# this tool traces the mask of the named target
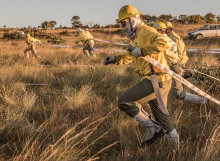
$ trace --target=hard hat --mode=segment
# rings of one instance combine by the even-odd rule
[[[77,28],[77,33],[81,33],[82,31],[82,29],[81,28]]]
[[[20,31],[19,34],[22,35],[25,33],[22,31]]]
[[[137,9],[134,7],[130,5],[126,5],[122,7],[119,12],[118,17],[118,22],[120,22],[124,19],[137,15],[140,15],[141,17],[142,13],[139,13]]]
[[[153,26],[156,30],[162,30],[167,29],[166,25],[162,22],[158,21],[159,22],[155,22]]]
[[[170,22],[166,22],[165,24],[167,28],[172,28],[172,23]]]
[[[23,37],[24,33],[25,32],[21,31],[19,33],[20,37]]]

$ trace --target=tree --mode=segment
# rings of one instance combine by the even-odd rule
[[[55,21],[51,21],[49,22],[52,29],[53,28],[57,25],[57,22]]]
[[[174,17],[170,14],[167,15],[163,14],[159,16],[159,20],[162,21],[169,21]]]
[[[215,16],[214,14],[210,13],[209,13],[205,15],[204,18],[205,22],[208,23],[216,23]]]
[[[51,28],[51,26],[50,22],[46,21],[44,21],[41,25],[42,28],[45,29]]]
[[[92,27],[95,28],[99,28],[102,27],[98,24],[96,24]]]
[[[78,16],[73,16],[71,20],[73,22],[71,23],[73,28],[77,28],[82,27],[82,23],[80,21],[80,17]]]
[[[198,24],[203,23],[203,19],[201,15],[191,15],[187,17],[186,20],[188,23],[193,24]]]
[[[220,15],[216,16],[216,20],[219,25],[220,21],[220,16],[218,16]]]
[[[178,22],[178,18],[176,16],[171,19],[169,20],[172,22]]]
[[[158,17],[156,16],[152,16],[152,21],[154,21],[154,22],[158,20]]]
[[[4,25],[2,26],[5,28],[8,26]]]
[[[146,15],[142,15],[142,19],[146,21],[147,22],[151,21],[152,20],[152,16],[151,18],[150,14],[144,14]]]
[[[159,19],[155,16],[151,16],[150,14],[144,14],[146,15],[142,15],[143,23],[144,21],[147,25],[151,26],[155,23],[154,22],[158,20]]]
[[[179,15],[178,19],[178,23],[179,22],[183,24],[187,24],[187,17],[189,16],[182,14],[184,15]]]
[[[49,28],[53,29],[57,23],[56,21],[44,21],[41,25],[42,28],[44,29],[48,29]]]

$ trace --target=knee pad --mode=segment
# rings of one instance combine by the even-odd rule
[[[138,114],[141,108],[141,107],[134,102],[128,102],[123,100],[119,98],[118,104],[118,108],[122,111],[126,113],[131,117],[133,117]]]

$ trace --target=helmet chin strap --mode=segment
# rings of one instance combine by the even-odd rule
[[[135,31],[133,30],[133,26],[131,22],[131,18],[129,16],[129,25],[130,23],[131,32]]]

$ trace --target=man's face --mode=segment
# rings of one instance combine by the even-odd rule
[[[166,31],[167,35],[168,34],[173,30],[170,28],[168,28]]]
[[[123,20],[120,22],[123,28],[126,26],[127,21],[125,20]]]
[[[126,33],[130,33],[131,31],[131,24],[129,23],[129,19],[127,19],[129,18],[125,19],[120,22],[123,28]]]
[[[162,34],[166,34],[166,30],[164,29],[158,29],[157,31]]]

